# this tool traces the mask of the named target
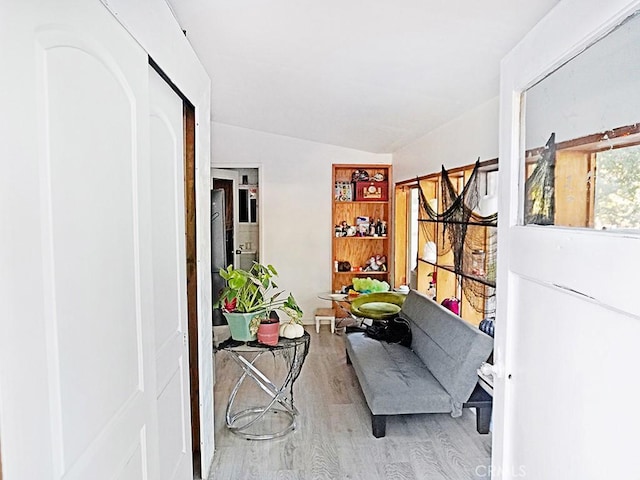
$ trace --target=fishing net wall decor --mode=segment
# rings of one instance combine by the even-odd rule
[[[463,294],[473,308],[487,317],[495,315],[495,288],[497,245],[497,212],[485,212],[481,205],[486,189],[486,177],[482,176],[479,159],[475,165],[471,175],[464,185],[461,192],[457,193],[449,174],[443,165],[440,177],[440,192],[441,214],[437,211],[427,199],[419,183],[419,222],[423,238],[436,244],[438,261],[451,252],[453,265],[440,265],[459,275],[459,285]]]
[[[524,224],[550,225],[554,225],[555,209],[555,170],[556,156],[555,133],[552,133],[546,144],[534,169],[530,176],[526,179],[525,186],[525,201]]]

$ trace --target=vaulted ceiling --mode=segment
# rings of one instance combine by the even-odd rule
[[[212,121],[231,125],[377,153],[392,152],[470,109],[496,97],[499,92],[499,63],[502,58],[559,0],[322,0],[168,0],[177,19],[212,79]]]

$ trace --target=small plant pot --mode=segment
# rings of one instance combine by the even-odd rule
[[[235,340],[246,342],[256,340],[256,335],[251,333],[249,325],[251,321],[258,313],[255,312],[251,313],[225,313],[224,314],[230,329],[231,337]]]
[[[258,342],[264,344],[273,346],[278,344],[279,338],[279,329],[280,325],[279,322],[274,322],[270,323],[261,323],[258,328],[257,336]]]

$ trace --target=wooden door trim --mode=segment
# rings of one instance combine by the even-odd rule
[[[201,457],[200,405],[199,384],[199,347],[197,295],[198,291],[197,273],[196,182],[196,158],[195,149],[196,141],[195,134],[196,130],[195,107],[177,87],[155,61],[149,56],[149,64],[183,101],[184,168],[185,222],[186,286],[187,296],[189,363],[192,452],[194,478],[199,478],[202,472]]]
[[[200,446],[199,372],[198,316],[197,299],[197,273],[196,208],[195,130],[195,108],[185,100],[183,112],[184,125],[185,211],[185,236],[187,271],[187,291],[190,383],[192,447],[194,475],[199,476],[202,470]]]

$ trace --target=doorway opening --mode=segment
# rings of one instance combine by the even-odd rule
[[[252,267],[253,262],[259,262],[261,256],[259,194],[259,183],[260,171],[258,167],[235,168],[216,168],[212,169],[211,211],[212,259],[212,281],[214,301],[218,299],[219,294],[224,286],[224,282],[219,274],[220,269],[232,264],[235,268],[248,269]],[[214,327],[227,324],[218,308],[213,311],[213,321]]]

